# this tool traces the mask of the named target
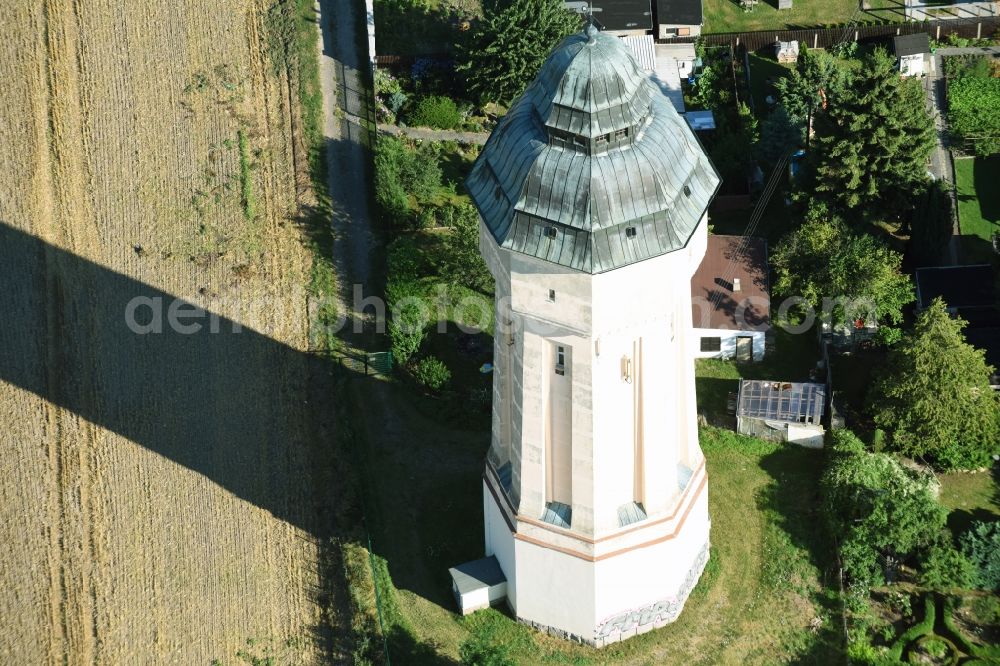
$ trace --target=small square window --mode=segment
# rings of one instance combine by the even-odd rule
[[[615,136],[616,140],[625,140],[628,136],[628,128],[622,129],[616,131]]]
[[[610,137],[610,134],[605,134],[597,137],[596,136],[596,140],[597,144],[601,145],[605,144],[609,141]]]
[[[557,230],[554,226],[550,226],[545,228],[544,233],[545,237],[551,239],[555,239],[557,234]]]
[[[691,193],[691,189],[688,185],[684,185],[683,189],[684,195],[690,197]]]
[[[702,337],[700,340],[700,348],[702,352],[716,352],[721,351],[721,337]]]
[[[555,290],[551,289],[548,292],[548,300],[551,301],[555,301],[556,295],[556,294]]]
[[[632,226],[626,228],[626,237],[629,239],[634,239],[636,236],[636,227]]]

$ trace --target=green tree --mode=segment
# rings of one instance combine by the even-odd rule
[[[933,121],[926,110],[925,93],[919,80],[900,78],[893,58],[880,48],[864,60],[862,66],[851,74],[846,84],[830,87],[826,110],[816,118],[816,191],[844,210],[887,210],[897,214],[909,207],[913,195],[927,180],[926,163],[935,143]]]
[[[920,584],[933,589],[942,591],[954,588],[968,588],[975,578],[975,570],[972,564],[953,544],[950,532],[946,530],[939,535],[938,539],[931,544],[921,558]]]
[[[807,123],[810,117],[822,109],[829,88],[840,86],[846,71],[828,54],[822,51],[804,49],[800,56],[795,70],[788,76],[779,78],[775,84],[781,104],[792,121],[804,127]]]
[[[824,218],[821,211],[810,213],[805,223],[781,240],[772,254],[772,264],[776,274],[775,292],[787,296],[802,296],[816,308],[822,308],[824,298],[847,299],[838,313],[850,320],[874,316],[878,319],[898,323],[902,318],[901,308],[914,300],[913,289],[908,277],[901,273],[902,256],[871,235],[852,233],[840,220]]]
[[[967,323],[950,315],[942,299],[936,299],[918,316],[913,330],[890,353],[884,373],[874,384],[872,392],[873,415],[877,426],[891,432],[891,445],[904,454],[929,460],[942,469],[977,468],[990,464],[991,456],[1000,450],[1000,403],[990,386],[989,379],[992,369],[985,363],[984,352],[966,344],[962,332]]]
[[[842,563],[853,584],[863,588],[883,583],[883,564],[890,558],[905,560],[934,543],[946,525],[947,511],[935,498],[937,483],[932,474],[925,474],[903,467],[892,455],[867,452],[858,438],[848,431],[840,430],[833,434],[832,458],[822,478],[823,508],[830,527],[839,540]]]
[[[974,572],[973,581],[978,588],[989,590],[1000,590],[1000,522],[991,522],[977,521],[959,538],[962,551],[966,557],[972,564]]]
[[[802,122],[793,120],[783,106],[777,106],[761,124],[760,132],[761,136],[760,143],[758,150],[761,157],[770,164],[775,164],[789,150],[801,146],[804,138],[804,126]]]
[[[462,204],[454,208],[451,218],[451,229],[445,241],[447,254],[446,270],[452,281],[483,293],[492,293],[493,280],[479,252],[479,217],[475,207],[470,204]]]
[[[561,40],[579,28],[580,22],[578,15],[566,10],[563,0],[486,0],[483,4],[483,18],[474,25],[467,38],[456,45],[457,57],[456,70],[464,77],[469,95],[481,103],[494,102],[508,104],[534,79],[553,47]]]
[[[939,181],[929,184],[920,198],[911,218],[910,227],[912,256],[917,266],[935,266],[940,264],[952,231],[952,208],[950,198],[943,184]]]

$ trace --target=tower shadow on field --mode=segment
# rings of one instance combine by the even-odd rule
[[[346,374],[343,365],[326,356],[298,350],[249,327],[209,311],[195,318],[190,302],[54,246],[0,220],[0,380],[19,387],[99,427],[116,434],[209,479],[241,499],[304,531],[319,550],[318,587],[310,590],[313,601],[323,608],[323,621],[309,629],[318,645],[333,658],[353,650],[340,541],[353,538],[361,516],[336,438],[336,383]],[[430,648],[390,632],[393,657],[416,656],[410,663],[445,663]],[[174,304],[189,315],[179,321],[201,326],[184,333],[168,325],[169,308]],[[138,303],[132,320],[147,331],[135,332],[126,319],[130,304]],[[154,333],[154,311],[162,314],[162,329]]]

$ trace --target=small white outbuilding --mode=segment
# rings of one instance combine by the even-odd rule
[[[507,594],[507,581],[495,557],[489,556],[448,569],[452,582],[452,589],[462,615],[468,615],[475,611],[484,609],[504,599]]]
[[[930,52],[930,45],[928,33],[920,32],[915,34],[898,36],[893,39],[893,47],[901,77],[922,76],[925,72],[926,59]]]

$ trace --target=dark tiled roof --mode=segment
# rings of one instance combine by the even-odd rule
[[[605,30],[621,31],[626,30],[648,30],[652,28],[653,22],[650,0],[607,0],[603,3],[599,2],[595,9],[600,8],[600,12],[595,12],[594,17]]]
[[[494,130],[465,183],[488,229],[501,247],[588,273],[601,273],[685,247],[719,186],[719,177],[689,127],[636,61],[630,50],[620,39],[591,30],[568,37],[553,51],[532,83]]]
[[[995,306],[996,298],[994,287],[994,270],[989,264],[946,267],[930,267],[917,269],[916,274],[917,295],[919,308],[927,308],[936,297],[941,297],[948,307],[957,309],[970,308],[983,308]]]
[[[708,238],[706,255],[691,281],[692,303],[692,320],[694,328],[736,330],[767,330],[770,325],[770,311],[767,254],[767,244],[764,238],[711,234]],[[734,278],[740,279],[740,292],[734,292]]]
[[[902,57],[912,55],[926,54],[930,53],[930,46],[928,33],[920,32],[915,34],[899,36],[893,38],[893,46],[894,52],[897,57]]]
[[[657,0],[657,23],[669,25],[701,25],[703,21],[702,0]]]

